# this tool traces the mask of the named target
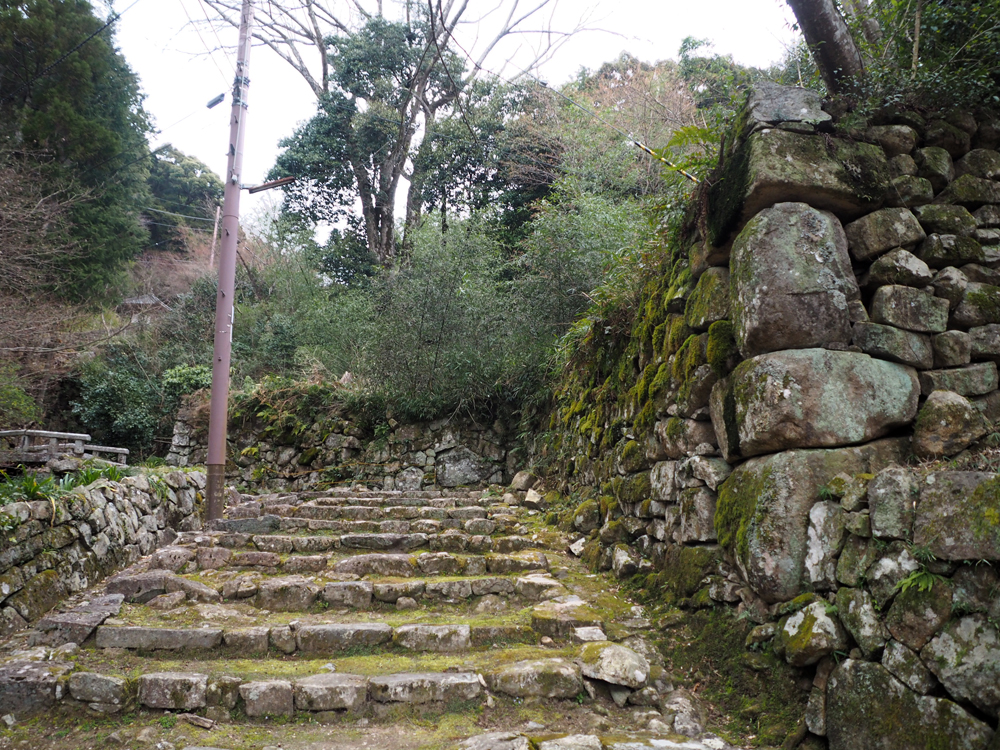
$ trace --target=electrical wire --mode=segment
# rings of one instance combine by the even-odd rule
[[[181,218],[210,222],[214,222],[215,220],[211,218],[196,217],[184,214],[176,213],[150,207],[138,207],[142,210],[152,211],[158,213]]]

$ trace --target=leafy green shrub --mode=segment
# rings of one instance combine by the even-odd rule
[[[0,428],[15,428],[23,426],[40,419],[40,411],[34,400],[18,383],[16,368],[12,365],[2,365],[0,369]]]

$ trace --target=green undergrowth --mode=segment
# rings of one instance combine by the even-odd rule
[[[665,671],[674,677],[676,686],[683,686],[697,693],[710,707],[710,724],[731,741],[742,746],[763,747],[780,746],[795,729],[804,711],[808,696],[795,685],[800,673],[769,651],[751,652],[746,650],[745,641],[753,623],[739,619],[731,608],[715,607],[682,613],[650,601],[651,617],[662,616],[673,624],[663,631],[655,641],[665,657]]]

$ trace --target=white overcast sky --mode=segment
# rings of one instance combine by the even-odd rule
[[[715,53],[730,54],[741,64],[764,66],[780,59],[786,46],[797,38],[790,25],[793,16],[783,0],[560,0],[555,25],[566,30],[575,26],[583,15],[589,18],[588,26],[601,30],[582,32],[565,44],[539,74],[553,86],[569,80],[581,67],[595,68],[625,50],[647,62],[675,58],[682,39],[688,36],[710,39]],[[139,0],[117,23],[117,44],[137,75],[147,96],[145,104],[160,132],[153,140],[154,147],[168,142],[208,164],[219,176],[225,172],[230,100],[208,111],[207,101],[231,88],[233,73],[231,53],[218,51],[209,56],[205,48],[236,47],[236,30],[220,30],[219,37],[202,27],[200,37],[188,20],[205,18],[201,0]],[[246,136],[243,184],[262,182],[278,152],[277,142],[314,113],[314,96],[299,75],[265,47],[253,47],[250,63],[250,108]],[[243,194],[241,211],[245,215],[256,208],[267,193],[250,196]],[[495,7],[496,0],[471,0],[470,11]],[[504,50],[486,65],[501,65],[510,50]],[[116,0],[115,9],[128,8],[127,0]]]

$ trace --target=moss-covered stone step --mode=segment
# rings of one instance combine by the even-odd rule
[[[466,520],[487,518],[489,511],[478,505],[459,507],[438,507],[423,505],[389,505],[381,506],[342,504],[331,505],[307,503],[299,505],[272,506],[255,513],[252,508],[243,508],[238,514],[231,508],[227,514],[229,520],[224,520],[217,523],[217,527],[226,530],[238,530],[242,527],[251,526],[249,522],[274,516],[281,518],[299,518],[309,520],[443,520],[451,519]]]
[[[226,629],[215,627],[187,628],[170,628],[104,624],[97,629],[94,642],[97,649],[125,649],[143,652],[156,651],[211,651],[226,649],[231,653],[269,653],[333,656],[377,649],[394,649],[410,652],[454,653],[490,646],[495,643],[535,643],[539,636],[530,627],[457,624],[436,625],[410,624],[393,627],[384,623],[369,622],[365,623],[325,623],[288,625],[271,627],[264,626]]]
[[[525,547],[538,545],[530,539],[524,545],[476,544],[477,553],[467,554],[465,550],[409,553],[388,551],[378,552],[340,548],[337,553],[309,554],[312,542],[319,541],[303,536],[310,544],[295,545],[306,554],[286,554],[272,551],[234,550],[222,547],[208,548],[165,548],[150,558],[147,570],[131,568],[108,580],[108,593],[124,593],[130,601],[151,599],[150,589],[164,589],[158,593],[166,593],[164,573],[194,573],[201,571],[206,575],[216,575],[212,572],[250,571],[262,574],[315,574],[341,580],[367,576],[386,577],[406,577],[448,575],[475,576],[489,574],[501,575],[549,569],[549,553]],[[513,554],[489,552],[495,546]]]

